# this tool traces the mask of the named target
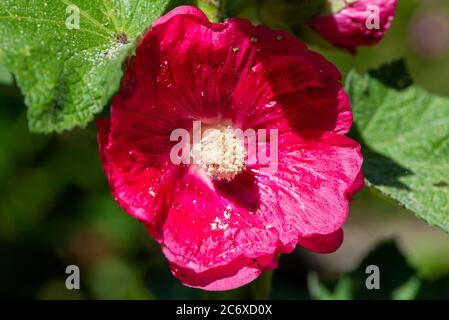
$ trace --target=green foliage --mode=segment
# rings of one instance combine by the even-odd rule
[[[77,126],[84,126],[93,119],[94,115],[100,112],[117,89],[122,75],[122,65],[132,52],[138,38],[164,10],[168,0],[141,1],[137,0],[67,0],[49,1],[3,0],[0,5],[0,52],[7,67],[13,73],[24,96],[28,109],[29,126],[32,131],[41,132],[61,131]],[[79,13],[79,29],[76,25],[78,11]]]
[[[183,287],[170,273],[160,250],[149,237],[144,227],[136,220],[126,214],[112,198],[101,168],[96,140],[96,132],[90,128],[83,130],[77,129],[57,135],[36,135],[28,131],[22,98],[17,91],[9,88],[6,95],[0,87],[0,255],[2,259],[0,266],[0,298],[74,299],[96,298],[101,299],[123,298],[132,299],[147,299],[153,297],[151,290],[156,288],[158,298],[192,297],[193,289]],[[65,267],[70,264],[79,265],[81,270],[81,291],[68,291],[65,286]]]
[[[112,259],[103,259],[92,266],[88,276],[88,282],[92,292],[93,298],[98,299],[110,300],[113,299],[151,299],[152,297],[150,293],[142,286],[142,282],[135,270],[135,266],[129,266],[124,262],[116,259]]]
[[[449,232],[449,165],[448,161],[449,149],[449,99],[433,95],[413,84],[401,60],[392,64],[363,75],[352,72],[347,76],[346,87],[354,110],[355,128],[353,134],[363,145],[362,150],[364,157],[363,169],[369,186],[373,187],[413,212],[420,218]]]
[[[422,281],[419,277],[415,276],[413,277],[412,277],[406,282],[391,293],[391,298],[394,300],[412,300],[416,298],[420,289],[422,285]]]
[[[352,299],[352,282],[350,278],[346,276],[342,276],[336,283],[333,291],[321,283],[318,276],[316,272],[311,272],[308,276],[308,284],[310,296],[314,299],[319,300],[348,300]]]
[[[0,85],[10,85],[13,83],[13,79],[11,75],[4,65],[1,65],[0,63]]]

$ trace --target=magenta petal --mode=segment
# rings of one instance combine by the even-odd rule
[[[166,122],[173,127],[186,127],[186,122],[193,118],[211,121],[218,119],[231,119],[238,127],[271,126],[288,118],[296,125],[295,129],[332,131],[348,133],[352,120],[348,99],[342,90],[340,72],[321,56],[308,50],[304,44],[296,38],[284,32],[271,30],[262,26],[254,26],[242,19],[230,19],[222,24],[211,24],[199,10],[188,7],[180,7],[166,17],[160,18],[145,36],[137,50],[136,59],[128,69],[125,81],[142,90],[135,90],[124,107],[156,119],[170,119]],[[187,34],[179,30],[190,30]]]
[[[277,260],[272,256],[268,256],[264,257],[260,257],[258,260],[241,257],[221,267],[213,268],[207,270],[203,272],[197,273],[190,269],[180,267],[170,262],[170,266],[172,272],[182,283],[188,286],[211,291],[216,291],[231,290],[249,283],[254,280],[264,272],[273,269],[277,268]],[[164,253],[168,256],[170,254]]]
[[[166,14],[160,17],[153,22],[152,27],[155,27],[159,25],[167,23],[170,19],[174,17],[185,16],[189,16],[194,18],[198,20],[198,22],[206,24],[210,24],[207,17],[202,11],[195,7],[184,5],[186,6],[181,6],[177,7],[170,11]]]
[[[186,285],[211,290],[226,290],[238,287],[252,281],[264,271],[276,267],[275,257],[277,253],[278,237],[277,231],[273,229],[258,215],[249,211],[254,205],[254,199],[256,190],[244,189],[252,177],[245,177],[248,173],[226,185],[216,185],[193,173],[188,174],[178,184],[172,206],[169,209],[163,228],[163,251],[169,261],[173,273]],[[247,196],[240,198],[238,194],[234,197],[229,196],[235,186]]]
[[[351,201],[354,195],[364,187],[365,181],[364,175],[362,171],[360,170],[351,187],[347,190],[346,195],[349,201]]]
[[[148,223],[153,222],[158,218],[157,214],[163,204],[160,199],[167,198],[171,191],[167,188],[170,181],[178,170],[168,162],[162,159],[167,159],[167,155],[153,154],[147,152],[143,149],[139,151],[131,146],[127,135],[116,135],[111,133],[111,121],[108,119],[100,119],[97,121],[98,131],[98,137],[100,153],[100,159],[108,179],[111,191],[116,201],[131,215],[140,220]],[[151,167],[146,165],[147,161],[152,161],[155,166]],[[155,165],[159,163],[159,167]]]
[[[280,137],[279,148],[279,160],[277,172],[273,175],[259,173],[258,178],[260,191],[261,211],[271,215],[275,225],[282,230],[279,237],[285,248],[285,252],[293,249],[299,238],[307,238],[315,234],[322,235],[330,234],[341,228],[346,218],[348,211],[348,195],[354,191],[354,180],[360,188],[360,174],[362,159],[359,145],[347,137],[327,132],[304,132],[303,137],[293,134],[287,134]]]
[[[298,240],[298,244],[305,248],[317,253],[331,253],[336,251],[340,246],[343,241],[343,231],[341,228],[336,231],[332,233],[323,235],[321,234],[315,234],[308,237],[303,237]]]
[[[271,228],[264,218],[252,211],[257,205],[258,197],[257,190],[249,189],[245,191],[245,180],[252,179],[243,174],[241,178],[220,186],[191,170],[182,180],[177,183],[172,204],[169,209],[162,228],[164,251],[168,259],[177,266],[190,269],[197,273],[202,273],[210,269],[224,266],[243,257],[250,259],[257,259],[264,256],[274,256],[277,250],[278,240],[277,230]],[[240,198],[237,193],[233,198],[229,193],[235,186],[245,194],[245,198]],[[261,263],[259,268],[265,268]]]

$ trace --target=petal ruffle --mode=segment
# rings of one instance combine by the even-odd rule
[[[155,224],[160,217],[158,213],[164,209],[172,194],[170,187],[177,178],[183,174],[183,170],[170,163],[167,155],[151,152],[146,152],[145,149],[153,149],[153,139],[130,141],[131,134],[111,133],[111,119],[99,119],[97,122],[100,159],[108,180],[112,195],[127,213],[144,222]]]
[[[271,256],[260,257],[256,260],[241,257],[223,266],[209,269],[205,271],[198,273],[190,269],[177,266],[176,264],[170,263],[170,267],[174,275],[187,286],[198,288],[211,291],[221,291],[234,289],[249,283],[257,278],[262,272],[277,268],[277,260]],[[169,260],[170,254],[166,252],[165,253]]]
[[[279,137],[279,154],[277,172],[266,174],[256,167],[252,168],[258,178],[260,194],[261,212],[272,212],[272,217],[276,222],[272,224],[280,228],[280,239],[284,246],[286,251],[292,251],[299,238],[307,238],[317,235],[329,235],[341,228],[347,216],[348,210],[348,201],[356,188],[360,188],[363,181],[360,174],[362,161],[359,144],[344,136],[328,132],[308,132],[306,136],[300,136],[293,133],[283,135]]]

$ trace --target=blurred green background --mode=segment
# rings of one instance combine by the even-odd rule
[[[58,135],[36,135],[28,132],[23,99],[7,71],[0,65],[0,298],[53,299],[137,299],[252,298],[258,285],[224,293],[210,293],[185,287],[172,276],[160,250],[141,224],[124,213],[112,198],[99,162],[95,127],[92,123],[86,130],[78,129]],[[336,253],[328,255],[314,254],[299,248],[291,254],[282,256],[273,277],[271,297],[275,299],[332,299],[369,298],[404,299],[449,298],[449,235],[429,226],[387,200],[365,189],[353,201],[348,222],[345,227],[345,242]],[[227,15],[244,17],[298,34],[310,41],[311,46],[336,64],[344,74],[352,68],[363,71],[405,56],[415,81],[428,90],[437,94],[449,96],[449,87],[446,79],[449,72],[449,2],[444,0],[400,0],[396,19],[384,40],[375,47],[361,49],[356,57],[330,48],[324,49],[317,45],[313,35],[295,25],[295,20],[301,13],[297,11],[292,0],[275,1],[271,0],[248,1],[228,0],[226,9]],[[381,290],[364,290],[365,269],[368,264],[378,264],[381,274]],[[81,272],[81,290],[70,290],[65,289],[65,267],[72,264],[79,265]],[[173,6],[186,1],[174,1]]]

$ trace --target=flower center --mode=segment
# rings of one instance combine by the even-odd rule
[[[221,129],[209,129],[204,131],[201,140],[201,166],[209,176],[215,179],[230,181],[238,174],[243,171],[245,164],[245,160],[246,154],[244,145],[241,139],[236,136],[232,127],[231,126],[227,126]]]

